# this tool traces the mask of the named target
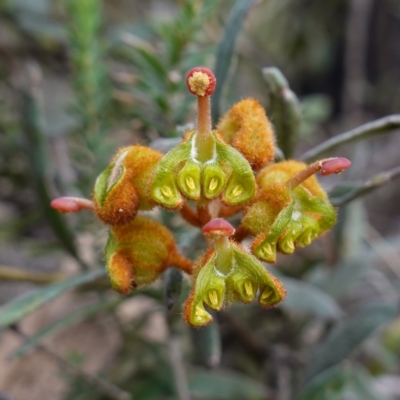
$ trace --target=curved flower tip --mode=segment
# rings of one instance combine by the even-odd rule
[[[189,91],[193,94],[201,97],[210,96],[214,92],[216,85],[216,79],[212,71],[207,68],[203,67],[195,67],[189,71],[186,80],[187,86]]]
[[[324,162],[323,163],[321,167],[320,174],[324,176],[330,175],[334,173],[337,174],[341,173],[343,171],[351,166],[351,161],[347,159],[342,157],[337,157],[339,158],[335,158],[329,159]]]
[[[60,213],[79,212],[84,209],[87,209],[93,211],[95,210],[95,206],[93,202],[87,199],[74,197],[60,197],[51,201],[50,206],[60,212]]]
[[[225,220],[220,218],[217,218],[210,221],[205,225],[203,226],[202,231],[205,236],[227,236],[227,237],[231,236],[235,233],[235,229],[234,228],[229,222]]]

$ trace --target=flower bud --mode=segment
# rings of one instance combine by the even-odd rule
[[[274,132],[262,106],[254,99],[249,98],[243,100],[236,104],[222,117],[217,126],[217,129],[226,143],[231,145],[241,153],[251,165],[254,170],[258,170],[273,161],[274,157]]]
[[[296,247],[303,247],[308,245],[315,239],[323,234],[332,227],[336,220],[336,212],[329,202],[326,194],[313,174],[319,170],[331,173],[337,173],[349,166],[348,160],[342,159],[329,159],[307,166],[306,164],[294,161],[285,161],[271,165],[261,170],[257,176],[257,181],[261,188],[257,197],[246,211],[239,231],[249,233],[255,237],[251,247],[253,254],[263,261],[272,263],[276,261],[277,250],[287,254],[292,254]]]
[[[123,225],[118,225],[111,227],[109,239],[105,251],[107,268],[113,288],[120,293],[126,294],[132,289],[149,284],[158,278],[164,271],[167,267],[174,266],[188,273],[191,273],[192,262],[179,255],[175,241],[171,232],[161,224],[153,220],[138,215],[134,220],[127,224]]]
[[[136,145],[123,148],[118,151],[108,168],[100,174],[96,181],[94,191],[94,200],[96,207],[96,214],[105,223],[111,225],[115,225],[126,224],[134,219],[139,209],[144,210],[148,210],[154,207],[155,203],[150,195],[150,187],[155,168],[162,155],[160,152],[140,145]]]

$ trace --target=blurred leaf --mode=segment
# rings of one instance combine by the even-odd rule
[[[99,302],[72,313],[41,330],[24,342],[24,344],[12,352],[11,357],[19,357],[23,356],[32,349],[44,339],[49,336],[54,334],[62,330],[70,327],[88,319],[100,313],[105,310],[113,308],[119,304],[122,300],[121,298],[101,300]]]
[[[340,400],[344,399],[353,400],[386,400],[387,398],[377,391],[374,384],[375,379],[360,366],[347,364],[333,367],[319,374],[309,382],[300,394],[300,400],[308,400],[335,399]]]
[[[283,277],[279,277],[283,284],[287,292],[287,296],[285,300],[282,304],[283,307],[296,311],[296,312],[301,311],[320,317],[330,319],[335,319],[341,316],[342,312],[340,307],[336,301],[331,296],[314,285],[291,278]]]
[[[318,127],[320,125],[328,120],[332,112],[332,101],[328,96],[320,94],[313,95],[309,95],[301,99],[301,111],[302,119],[301,130],[300,134],[302,138],[308,138]]]
[[[358,398],[362,398],[364,400],[386,400],[388,397],[384,396],[376,390],[374,384],[375,378],[368,373],[368,372],[361,368],[355,368],[352,372],[352,383],[359,396]]]
[[[329,198],[332,204],[335,204],[343,198],[355,190],[362,186],[362,182],[344,182],[340,184],[331,189],[329,193]]]
[[[366,181],[359,184],[357,183],[353,184],[353,189],[344,193],[339,197],[339,195],[331,201],[334,206],[342,206],[362,196],[364,196],[372,191],[377,189],[386,184],[391,182],[396,179],[400,179],[400,166],[399,166],[387,171],[381,172],[372,177]]]
[[[323,343],[319,345],[311,352],[309,365],[305,375],[306,382],[314,376],[332,366],[336,365],[348,356],[364,340],[374,333],[378,328],[387,323],[395,317],[397,309],[396,305],[380,302],[382,303],[373,303],[366,306],[359,310],[358,313],[344,321],[335,325]]]
[[[173,308],[180,296],[182,289],[182,275],[181,271],[175,268],[169,268],[164,274],[164,288],[167,306],[167,309],[170,310]]]
[[[333,398],[333,393],[335,392],[340,394],[346,382],[347,376],[343,369],[343,366],[339,365],[328,369],[319,374],[310,381],[302,390],[299,395],[300,400],[316,400],[329,399]],[[336,398],[339,400],[340,397]]]
[[[4,327],[14,323],[32,312],[41,306],[59,296],[65,292],[76,288],[81,285],[94,281],[106,275],[106,270],[102,268],[101,269],[91,270],[61,282],[53,284],[41,289],[30,292],[11,301],[0,308],[0,327]]]
[[[215,74],[217,81],[217,85],[213,95],[212,108],[212,120],[216,122],[220,116],[220,105],[221,97],[225,81],[229,70],[236,41],[242,27],[243,22],[249,11],[251,6],[257,1],[255,0],[237,0],[230,13],[226,23],[224,33],[218,47],[216,57]]]
[[[74,241],[74,236],[65,222],[65,220],[57,211],[50,207],[51,197],[48,190],[47,175],[47,163],[48,157],[42,125],[42,117],[38,102],[38,88],[34,87],[31,91],[22,94],[23,102],[22,113],[21,117],[23,122],[24,132],[26,139],[26,151],[29,158],[33,183],[35,189],[43,211],[46,218],[64,247],[70,254],[82,264],[78,256]],[[41,73],[37,70],[34,70],[30,79],[35,80],[34,75]]]
[[[278,146],[283,152],[286,158],[291,158],[299,138],[300,128],[302,123],[302,119],[299,101],[295,93],[290,88],[287,79],[279,69],[275,67],[267,67],[262,70],[266,84],[269,102],[268,107],[268,114],[274,126],[277,138]]]
[[[191,327],[190,328],[195,361],[205,366],[210,367],[215,367],[220,364],[221,352],[221,340],[218,323],[214,317],[214,320],[208,325],[199,329]]]
[[[194,369],[189,375],[189,386],[192,393],[198,399],[223,400],[263,400],[267,398],[266,388],[259,382],[239,373],[221,370],[207,371],[199,369]]]
[[[21,11],[31,12],[32,13],[43,14],[45,15],[49,13],[51,4],[49,0],[13,0],[12,2],[14,7],[20,10]]]
[[[316,270],[312,278],[313,282],[319,286],[333,297],[338,298],[344,295],[360,283],[360,282],[366,275],[370,268],[366,262],[362,262],[358,259],[340,263],[340,264],[333,269],[327,267],[324,269],[320,268]]]
[[[309,162],[318,158],[327,153],[331,152],[337,148],[345,144],[348,144],[363,140],[378,134],[390,132],[400,127],[400,114],[393,114],[365,124],[344,133],[335,136],[329,139],[304,153],[300,158],[302,161]]]

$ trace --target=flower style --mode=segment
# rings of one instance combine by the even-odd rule
[[[213,130],[210,115],[210,98],[217,82],[211,71],[205,68],[194,68],[188,73],[187,82],[188,90],[197,96],[198,120],[197,129],[185,134],[182,143],[164,155],[157,151],[141,145],[128,146],[118,151],[107,168],[97,178],[94,189],[93,201],[71,197],[57,198],[50,204],[61,212],[76,212],[86,209],[93,211],[100,220],[109,226],[109,237],[105,251],[106,264],[112,287],[124,294],[155,281],[168,267],[175,266],[191,276],[192,290],[184,306],[184,317],[187,323],[197,327],[208,324],[213,318],[205,307],[215,310],[239,301],[249,303],[257,297],[260,307],[273,307],[284,299],[285,291],[281,283],[267,271],[260,261],[275,262],[278,251],[291,255],[297,247],[305,247],[329,230],[336,221],[336,213],[314,175],[319,172],[323,175],[339,173],[349,167],[351,162],[343,158],[330,158],[308,165],[292,160],[273,163],[275,150],[273,129],[261,105],[254,99],[244,99],[232,107]],[[202,231],[209,247],[195,263],[180,254],[172,233],[160,223],[139,213],[151,209],[156,205],[179,212],[185,220]],[[239,243],[248,236],[254,236],[250,254]],[[236,230],[225,218],[244,213]]]
[[[190,92],[196,95],[198,100],[198,126],[196,131],[189,132],[181,144],[166,154],[159,163],[155,172],[151,193],[154,200],[162,206],[173,209],[177,209],[183,206],[183,196],[194,201],[205,201],[212,200],[218,197],[227,205],[237,205],[247,202],[254,196],[256,187],[254,175],[249,164],[243,155],[230,145],[226,144],[218,132],[211,129],[210,106],[210,96],[214,90],[216,82],[215,78],[211,71],[205,68],[194,68],[188,75],[187,82]]]

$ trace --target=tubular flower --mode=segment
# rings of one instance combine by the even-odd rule
[[[261,105],[252,99],[246,99],[233,106],[220,121],[216,130],[212,130],[210,111],[210,97],[215,90],[216,80],[211,71],[205,68],[194,68],[189,73],[186,80],[189,91],[197,96],[198,119],[197,129],[185,134],[181,143],[166,154],[141,145],[128,146],[118,151],[107,168],[97,178],[94,188],[93,201],[74,197],[61,197],[52,201],[51,206],[62,213],[90,210],[104,223],[109,226],[109,237],[105,250],[106,264],[112,287],[117,291],[124,294],[153,282],[168,268],[173,266],[191,275],[192,289],[184,305],[184,318],[190,324],[198,327],[208,324],[213,319],[207,309],[218,310],[235,302],[250,303],[256,298],[262,307],[273,307],[285,298],[285,291],[281,283],[266,270],[260,261],[275,262],[277,250],[290,255],[298,247],[306,246],[330,229],[336,221],[336,213],[314,175],[317,171],[324,175],[338,173],[350,166],[351,162],[343,158],[324,159],[309,165],[295,161],[286,161],[274,164],[274,133]],[[176,211],[193,227],[202,229],[208,246],[203,255],[194,263],[180,254],[171,231],[158,222],[143,216],[140,212],[152,209],[157,205]],[[254,236],[250,255],[239,243],[248,236]],[[225,218],[238,216],[244,212],[236,230]]]
[[[231,146],[226,144],[218,132],[211,129],[210,105],[210,96],[213,92],[215,87],[215,78],[211,71],[205,68],[195,68],[188,73],[187,84],[190,92],[196,95],[198,99],[198,130],[188,133],[184,142],[166,154],[159,163],[156,170],[151,191],[153,199],[162,206],[173,209],[180,208],[183,204],[183,197],[196,201],[207,201],[220,197],[225,204],[230,205],[242,204],[248,201],[254,196],[256,188],[254,175],[248,162],[242,154]]]
[[[204,309],[205,305],[214,310],[219,310],[225,305],[238,301],[246,303],[251,303],[258,293],[258,303],[264,307],[273,307],[285,298],[285,291],[281,283],[266,271],[262,264],[254,257],[246,252],[236,243],[228,238],[234,234],[234,229],[230,223],[221,219],[213,219],[202,228],[203,234],[210,240],[211,248],[195,263],[193,275],[193,287],[190,295],[184,306],[184,316],[187,322],[194,326],[206,325],[212,321],[212,316]]]
[[[292,254],[296,247],[303,247],[308,245],[315,239],[323,234],[333,226],[336,221],[336,212],[329,202],[326,194],[313,174],[318,171],[327,175],[331,173],[339,173],[351,164],[345,159],[327,159],[315,163],[309,166],[296,161],[286,161],[272,165],[261,170],[257,177],[257,182],[261,188],[256,201],[247,209],[241,225],[241,231],[256,236],[252,245],[252,252],[263,261],[275,262],[277,250],[287,254]]]

